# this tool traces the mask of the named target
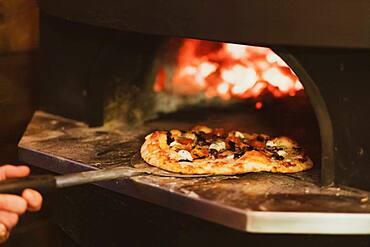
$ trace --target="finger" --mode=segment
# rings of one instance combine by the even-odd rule
[[[4,243],[5,242],[6,242],[9,237],[9,232],[6,226],[2,223],[0,223],[0,244]]]
[[[19,217],[17,214],[6,211],[0,211],[0,223],[4,224],[9,231],[18,223]]]
[[[29,167],[25,166],[17,166],[9,165],[5,165],[0,167],[0,180],[6,180],[4,179],[15,178],[24,177],[29,175],[30,171]]]
[[[34,190],[30,189],[25,189],[22,194],[22,196],[26,201],[28,205],[28,210],[31,211],[39,211],[41,208],[43,199],[40,193]]]
[[[0,210],[3,210],[18,214],[22,214],[26,211],[27,207],[27,203],[26,200],[19,196],[7,194],[0,194]]]

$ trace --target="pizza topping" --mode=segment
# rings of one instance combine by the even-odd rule
[[[146,140],[142,147],[142,153],[144,160],[151,164],[170,171],[189,173],[198,173],[203,174],[211,169],[213,174],[234,174],[255,171],[254,166],[249,167],[247,164],[259,164],[262,168],[257,171],[286,172],[293,172],[305,170],[312,167],[312,162],[305,154],[302,148],[299,147],[297,143],[287,137],[279,137],[271,138],[269,135],[248,133],[237,131],[232,131],[228,132],[223,129],[212,129],[205,126],[196,126],[192,130],[188,131],[173,130],[169,131],[155,131],[146,137]]]
[[[177,152],[177,153],[179,157],[179,159],[177,160],[181,161],[179,160],[193,161],[193,158],[190,152],[186,150],[181,150]]]
[[[208,157],[209,155],[208,149],[205,147],[199,146],[194,147],[191,151],[190,151],[193,157],[194,158],[196,159]]]
[[[222,152],[217,154],[217,158],[221,158],[232,159],[234,158],[234,152],[227,150],[226,150]]]
[[[297,146],[297,144],[293,141],[290,139],[286,137],[282,137],[278,138],[275,138],[272,140],[275,146],[280,147],[289,148],[293,148]]]
[[[231,151],[235,151],[236,147],[236,144],[232,141],[228,141],[228,146]]]
[[[256,150],[256,148],[250,145],[246,144],[241,147],[236,149],[236,150],[234,154],[234,159],[237,159],[241,157],[248,151]]]
[[[195,140],[196,140],[196,135],[195,134],[191,132],[188,132],[183,135],[183,136],[188,139]]]
[[[235,137],[243,139],[245,138],[244,134],[238,131],[235,131],[235,135],[234,133]]]
[[[285,149],[283,147],[279,147],[275,146],[276,147],[266,147],[266,150],[273,152],[277,152],[277,151]]]
[[[192,131],[183,131],[175,130],[167,131],[166,135],[158,136],[158,143],[161,149],[169,148],[173,151],[172,158],[178,161],[193,161],[197,159],[211,158],[215,159],[219,158],[224,159],[238,159],[243,156],[246,152],[254,150],[265,154],[272,159],[278,161],[291,162],[291,158],[295,159],[303,157],[292,157],[296,154],[302,152],[301,148],[290,144],[290,147],[293,147],[292,151],[287,151],[286,143],[291,140],[287,138],[276,138],[272,139],[268,136],[263,134],[253,134],[243,133],[239,131],[227,132],[221,128],[211,129],[205,126],[195,126]],[[154,136],[157,136],[155,131]]]
[[[179,137],[181,138],[177,138],[177,142],[181,144],[186,145],[193,143],[193,141],[194,140],[183,137]]]
[[[159,131],[156,131],[154,132],[147,137],[150,138],[150,139],[155,141],[158,137],[160,135]]]
[[[216,142],[212,143],[209,147],[210,150],[217,150],[215,151],[219,152],[226,149],[226,147],[225,142],[218,140]]]
[[[224,129],[220,128],[216,128],[211,132],[218,137],[221,137],[226,138],[227,136],[227,134]]]
[[[283,156],[283,157],[287,155],[287,152],[283,150],[280,150],[276,152],[279,156]]]
[[[256,138],[257,141],[261,142],[265,142],[265,137],[261,135],[258,135]]]
[[[266,142],[266,147],[268,148],[272,148],[277,146],[276,143],[271,140],[270,140]]]
[[[271,157],[276,160],[284,160],[284,157],[279,155],[280,154],[274,153],[273,153]]]
[[[181,147],[182,145],[176,141],[172,141],[174,142],[171,142],[169,146],[172,147]]]
[[[209,156],[213,158],[217,158],[218,152],[214,149],[210,149],[209,152]]]
[[[236,137],[230,136],[231,137],[227,137],[226,140],[227,141],[231,141],[236,144],[236,145],[241,146],[242,142],[241,139]]]
[[[288,162],[283,162],[282,165],[286,167],[294,167],[295,165],[295,164]]]
[[[261,149],[265,147],[265,144],[263,142],[259,141],[257,139],[250,142],[250,143],[253,147],[257,149]]]
[[[192,130],[196,132],[202,132],[207,134],[212,132],[212,129],[206,126],[200,125],[198,125],[192,128]]]
[[[170,144],[176,140],[172,137],[172,136],[171,132],[167,132],[166,137],[167,135],[167,144],[170,145],[172,145]]]
[[[206,143],[206,139],[205,134],[204,132],[199,132],[194,135],[196,135],[196,139],[199,145],[204,145]]]
[[[177,130],[171,130],[170,132],[172,136],[172,137],[177,138],[175,137],[180,137],[182,135],[181,131]]]
[[[216,141],[218,141],[216,140],[220,138],[216,137],[218,136],[212,133],[207,133],[209,134],[205,134],[205,142],[209,145]]]

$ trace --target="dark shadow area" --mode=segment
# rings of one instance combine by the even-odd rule
[[[35,73],[37,69],[37,54],[33,52],[28,53],[18,53],[1,55],[0,58],[0,164],[3,163],[15,162],[17,158],[17,151],[16,146],[24,131],[32,115],[35,108],[34,88],[36,79]]]
[[[36,75],[38,60],[38,54],[35,52],[16,53],[6,54],[0,56],[0,165],[8,163],[13,164],[19,163],[17,156],[17,144],[23,133],[33,113],[36,106],[35,93],[35,87],[37,79]],[[37,213],[28,213],[20,218],[20,222],[12,232],[9,240],[2,246],[7,247],[18,247],[22,246],[33,247],[46,247],[53,246],[57,247],[68,246],[75,246],[64,232],[55,224],[51,218],[50,207],[49,198],[47,194],[44,197],[44,205],[42,211]],[[38,174],[41,172],[33,167],[32,174]]]

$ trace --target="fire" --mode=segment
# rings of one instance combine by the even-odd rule
[[[227,43],[224,45],[226,50],[230,55],[232,57],[235,59],[241,59],[247,56],[247,52],[246,47],[247,46],[243,45],[236,44]]]
[[[231,92],[235,95],[243,94],[245,92],[249,89],[252,88],[257,81],[257,74],[255,70],[255,69],[242,66],[242,65],[237,64],[230,68],[231,69],[226,69],[221,72],[221,77],[224,81],[232,86]]]
[[[207,97],[219,97],[225,100],[236,97],[242,99],[256,97],[267,91],[276,97],[288,96],[294,96],[298,91],[303,90],[303,86],[296,75],[282,59],[269,48],[235,44],[215,42],[187,39],[183,39],[177,58],[177,66],[167,88],[164,81],[167,77],[162,67],[158,72],[154,86],[155,92],[168,91],[169,87],[174,93],[182,95],[192,95],[200,93],[204,93]],[[256,105],[258,109],[262,107],[262,102],[258,101]]]

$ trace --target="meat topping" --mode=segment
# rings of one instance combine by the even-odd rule
[[[193,157],[194,158],[196,159],[208,157],[209,153],[207,148],[206,147],[198,146],[198,145],[196,146],[190,151]]]
[[[181,143],[181,144],[185,145],[193,143],[193,140],[191,139],[180,137],[181,138],[177,138],[177,142]]]
[[[227,134],[224,129],[220,128],[216,128],[211,132],[214,134],[219,137],[226,137],[227,135]]]

